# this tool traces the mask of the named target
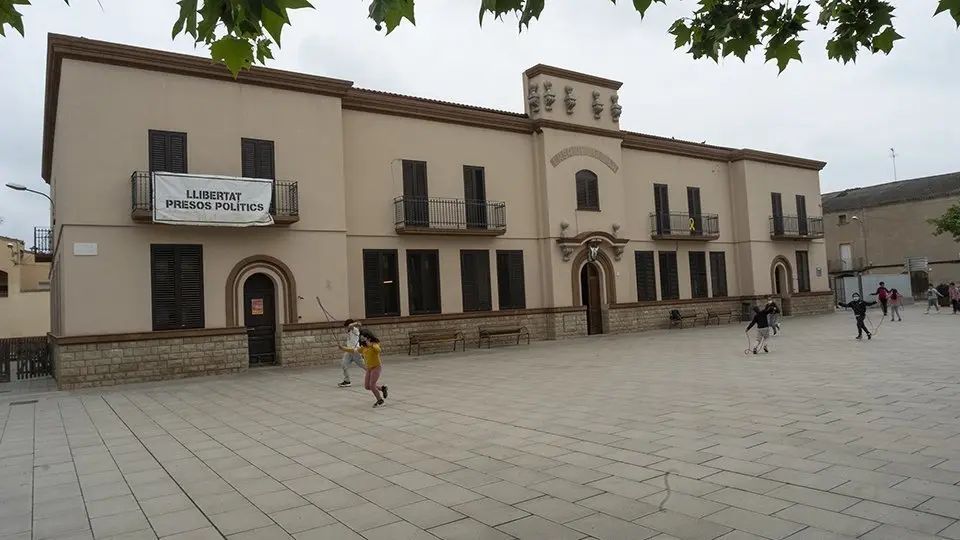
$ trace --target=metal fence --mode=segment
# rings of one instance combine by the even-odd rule
[[[45,335],[41,337],[7,338],[0,339],[0,382],[10,382],[13,373],[12,366],[16,362],[16,379],[21,380],[54,376],[54,364],[49,341]]]
[[[294,181],[274,181],[273,192],[270,207],[270,212],[273,216],[288,217],[299,217],[299,200],[298,183]],[[153,212],[153,190],[152,173],[145,171],[134,171],[131,176],[131,195],[132,211],[137,212]]]
[[[824,236],[823,217],[812,217],[802,218],[795,216],[782,215],[782,216],[770,216],[770,235],[780,237],[820,237]]]
[[[416,197],[401,196],[394,199],[395,213],[395,224],[397,229],[414,228],[445,230],[469,230],[505,231],[506,227],[506,206],[504,202],[495,201]]]
[[[713,214],[663,213],[652,212],[650,216],[650,227],[652,236],[719,237],[719,215]]]

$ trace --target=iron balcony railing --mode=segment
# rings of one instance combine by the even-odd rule
[[[398,233],[439,233],[500,235],[506,233],[506,203],[497,201],[473,200],[400,196],[394,199],[395,226]]]
[[[715,239],[720,236],[718,215],[714,214],[662,213],[652,212],[650,216],[650,229],[652,238],[705,239]]]
[[[34,241],[32,251],[37,255],[48,256],[52,255],[52,229],[48,228],[34,227]]]
[[[861,271],[867,268],[863,257],[855,257],[850,259],[832,259],[828,261],[828,272],[833,273],[852,272]]]
[[[772,238],[796,238],[801,239],[816,238],[820,238],[824,237],[823,217],[811,217],[801,218],[797,216],[770,216],[770,233]]]
[[[299,220],[299,204],[298,183],[289,181],[274,181],[274,187],[270,207],[270,212],[276,223],[291,223]],[[152,219],[153,207],[153,191],[152,172],[136,171],[131,174],[132,212],[135,219]]]

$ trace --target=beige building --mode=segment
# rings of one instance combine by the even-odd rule
[[[907,261],[913,261],[910,274],[913,291],[917,295],[925,290],[929,283],[938,284],[960,281],[960,247],[949,234],[933,236],[934,228],[925,220],[942,215],[951,205],[960,202],[960,172],[827,193],[822,196],[822,211],[824,216],[829,268],[831,276],[863,274],[899,274],[908,272]]]
[[[0,247],[3,251],[0,257],[0,339],[45,336],[50,332],[50,254],[42,249],[35,246],[32,251],[26,249],[24,241],[17,239],[0,236]],[[38,229],[35,233],[35,237],[49,239],[49,229]]]
[[[473,344],[482,325],[526,326],[534,339],[554,339],[666,327],[670,309],[736,312],[759,297],[778,295],[788,311],[798,313],[831,310],[821,216],[815,214],[822,162],[752,150],[705,145],[620,130],[619,82],[538,64],[522,74],[525,112],[506,112],[357,88],[349,81],[260,68],[243,73],[237,81],[207,59],[57,35],[49,38],[43,169],[56,205],[53,328],[59,384],[72,387],[236,371],[261,363],[300,365],[338,358],[339,319],[361,319],[384,340],[388,355],[405,354],[409,333],[435,329],[459,330]]]

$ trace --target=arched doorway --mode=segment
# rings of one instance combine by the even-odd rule
[[[601,272],[599,266],[593,262],[586,262],[583,266],[580,273],[580,284],[581,302],[587,309],[587,333],[590,335],[602,333],[602,303],[601,280]]]
[[[792,270],[789,262],[784,256],[778,256],[774,258],[771,267],[771,287],[773,295],[779,298],[780,308],[784,316],[790,315],[792,311],[791,303],[791,299],[793,292],[793,279]]]
[[[255,367],[276,364],[276,288],[272,279],[265,274],[260,272],[250,275],[245,281],[243,287],[244,309],[244,325],[247,329],[249,362],[250,367]]]

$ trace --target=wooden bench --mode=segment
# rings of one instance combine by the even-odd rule
[[[463,333],[458,330],[433,330],[429,331],[409,332],[408,357],[415,345],[417,349],[417,355],[420,355],[421,346],[425,344],[429,344],[451,342],[453,343],[453,351],[456,351],[458,342],[461,344],[461,349],[465,351],[465,338]]]
[[[677,319],[669,318],[671,328],[676,326],[682,329],[685,321],[689,321],[694,324],[695,324],[698,317],[696,310],[692,309],[687,309],[683,310],[678,310],[681,318]]]
[[[505,336],[516,336],[518,346],[522,338],[526,338],[526,342],[529,346],[530,340],[530,335],[528,329],[523,326],[490,326],[488,327],[479,327],[478,332],[478,348],[481,347],[482,341],[486,340],[490,349],[491,344],[491,338]]]
[[[732,322],[733,312],[732,310],[707,310],[705,322],[705,326],[709,325],[711,320],[716,320],[718,326],[721,324],[720,319],[722,317],[726,317],[726,322],[728,323]]]

